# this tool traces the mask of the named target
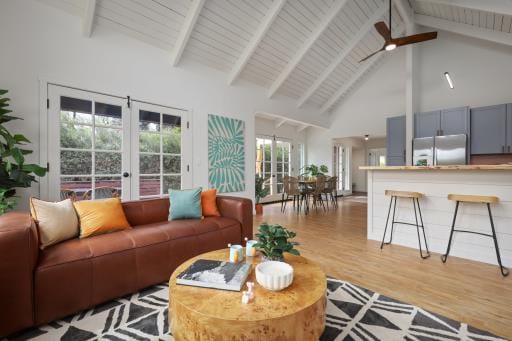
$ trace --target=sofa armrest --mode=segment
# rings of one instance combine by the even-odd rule
[[[0,216],[0,337],[33,325],[34,321],[33,285],[34,281],[33,276],[39,251],[37,230],[34,222],[28,213],[11,212]]]
[[[226,196],[217,196],[217,205],[220,212],[223,217],[231,218],[236,220],[240,222],[242,228],[241,243],[244,243],[244,238],[253,239],[253,207],[252,200],[246,198]]]

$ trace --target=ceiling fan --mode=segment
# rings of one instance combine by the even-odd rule
[[[395,38],[392,38],[391,34],[392,12],[392,5],[391,0],[389,0],[389,29],[384,21],[377,22],[374,26],[380,35],[384,38],[385,42],[381,49],[369,55],[363,59],[358,62],[362,62],[368,59],[378,53],[385,50],[388,51],[394,50],[397,47],[406,45],[413,44],[435,39],[437,38],[437,32],[429,32]]]

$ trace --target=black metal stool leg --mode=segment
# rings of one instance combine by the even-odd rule
[[[420,220],[421,225],[423,232],[424,240],[427,253],[430,254],[429,252],[428,245],[426,237],[424,223],[423,224],[422,214],[418,198],[416,198],[417,206],[418,204],[418,209]]]
[[[508,276],[509,272],[507,268],[502,265],[499,249],[496,233],[492,216],[490,205],[488,202],[487,205],[490,221],[492,231],[492,235],[495,247],[495,249],[499,266],[500,266],[500,270],[503,276]]]
[[[398,196],[397,198],[395,195],[394,200],[393,212],[391,225],[390,238],[389,242],[385,243],[386,244],[391,244],[392,242],[394,229],[395,221],[395,215],[397,202]]]
[[[426,238],[424,232],[424,227],[422,226],[424,238],[425,245],[427,249],[426,254],[424,257],[421,242],[420,231],[420,227],[418,223],[418,216],[416,208],[416,201],[418,205],[418,210],[420,210],[419,203],[419,201],[417,201],[417,198],[412,198],[416,223],[418,240],[419,246],[420,256],[423,260],[431,256],[430,255],[428,251],[428,247],[426,243]]]
[[[384,244],[388,244],[390,243],[385,243],[385,238],[389,221],[389,217],[391,212],[391,207],[393,203],[393,198],[395,201],[395,209],[396,207],[396,198],[393,196],[391,196],[388,211],[385,228],[381,244],[380,248],[382,249]],[[394,221],[394,217],[395,213],[393,210],[393,216],[392,220]],[[391,230],[392,232],[392,227]]]
[[[444,255],[441,255],[441,259],[443,263],[445,263],[449,254],[451,246],[453,235],[455,227],[456,219],[459,206],[460,202],[458,201],[457,200],[456,204],[452,225],[450,233],[449,240],[446,252]]]

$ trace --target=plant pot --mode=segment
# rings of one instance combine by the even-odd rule
[[[255,203],[255,210],[257,215],[262,215],[263,213],[263,205],[261,203],[257,203],[256,205]]]
[[[277,261],[284,262],[284,256],[282,255],[279,257],[268,257],[262,254],[261,257],[261,262],[273,261]]]

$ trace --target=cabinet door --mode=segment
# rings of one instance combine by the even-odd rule
[[[387,165],[405,165],[405,133],[406,127],[405,120],[405,116],[400,116],[396,117],[392,117],[387,119]]]
[[[506,128],[507,104],[499,105],[476,108],[471,108],[471,152],[473,155],[480,154],[495,154],[504,152],[506,144]]]
[[[441,135],[467,134],[471,133],[470,132],[469,119],[469,107],[460,107],[458,108],[446,109],[441,111]]]
[[[442,113],[439,111],[433,111],[427,112],[415,113],[414,118],[415,138],[430,137],[436,136],[441,128],[440,127],[441,121],[440,117]]]
[[[512,153],[512,104],[507,104],[507,118],[506,122],[507,130],[506,134],[507,136],[507,153]]]

